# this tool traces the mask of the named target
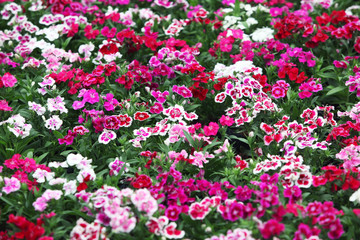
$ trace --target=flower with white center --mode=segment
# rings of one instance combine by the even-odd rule
[[[58,115],[55,115],[49,118],[50,119],[45,120],[45,126],[47,129],[56,130],[60,129],[61,125],[62,127],[63,122],[59,117]]]

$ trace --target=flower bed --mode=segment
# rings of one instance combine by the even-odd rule
[[[358,17],[360,7],[349,0],[307,0],[297,1],[275,0],[220,1],[202,0],[86,0],[12,1],[0,0],[0,239],[50,240],[55,239],[205,239],[209,240],[226,239],[356,239],[360,234],[360,137],[360,21]]]

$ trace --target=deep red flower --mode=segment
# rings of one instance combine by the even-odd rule
[[[9,237],[7,233],[7,231],[1,231],[0,234],[0,239],[3,240],[14,240],[14,237]]]
[[[329,37],[328,35],[321,31],[318,31],[316,35],[311,39],[314,42],[325,42]]]
[[[88,187],[86,183],[87,182],[84,182],[80,183],[77,187],[77,192],[79,192],[83,190],[86,190]]]
[[[313,176],[313,183],[312,183],[314,187],[319,187],[317,186],[325,185],[327,183],[327,179],[325,177],[321,176]]]
[[[119,50],[116,45],[117,44],[112,43],[108,43],[110,44],[107,44],[101,47],[99,51],[104,55],[112,54],[116,54]]]
[[[208,89],[202,88],[204,87],[199,86],[198,88],[190,87],[189,88],[191,91],[193,95],[193,97],[197,98],[202,101],[205,100],[207,92],[208,92]]]
[[[337,11],[335,10],[331,13],[330,17],[331,19],[331,23],[336,25],[337,24],[345,20],[346,18],[346,14],[344,10]]]
[[[310,40],[305,43],[306,47],[310,48],[314,48],[318,46],[319,44],[319,42],[316,42],[312,40]]]
[[[35,240],[40,239],[43,234],[45,233],[45,229],[44,228],[29,221],[24,217],[22,216],[15,216],[12,214],[10,214],[7,223],[16,225],[20,230],[20,232],[16,232],[13,236],[18,239]]]
[[[356,52],[360,53],[360,37],[358,37],[357,36],[356,41],[354,45],[354,48]]]
[[[320,16],[317,16],[316,19],[319,25],[326,25],[331,21],[331,17],[326,13],[324,13]]]
[[[129,72],[125,75],[123,75],[119,78],[114,81],[117,82],[120,84],[124,85],[125,89],[131,89],[133,84],[134,84],[134,81],[132,77],[133,77],[131,73]]]
[[[152,181],[150,177],[144,174],[140,174],[142,175],[138,175],[135,180],[132,181],[131,184],[133,187],[138,189],[141,188],[147,188],[151,187],[152,183]]]
[[[306,77],[304,72],[301,72],[297,77],[296,81],[294,82],[298,83],[302,83],[307,79],[308,79],[307,75]]]
[[[348,190],[346,189],[350,188],[355,191],[358,189],[359,189],[360,185],[360,181],[356,179],[352,176],[351,177],[348,173],[345,179],[345,181],[342,187],[342,190]]]
[[[298,73],[298,68],[291,68],[287,73],[289,77],[289,78],[291,81],[295,81],[297,79]]]
[[[156,41],[156,38],[145,36],[144,35],[142,39],[144,42],[145,46],[149,48],[153,51],[156,51],[157,47],[161,45],[161,44]]]
[[[115,62],[111,62],[111,63],[105,65],[104,68],[105,72],[105,76],[111,76],[111,75],[114,71],[115,73],[117,69],[116,64]]]

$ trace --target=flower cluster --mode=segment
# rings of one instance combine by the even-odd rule
[[[296,3],[289,0],[206,1],[166,0],[92,0],[0,1],[0,168],[1,226],[0,239],[135,239],[285,239],[356,239],[359,221],[360,185],[360,102],[360,45],[358,8],[349,0],[303,0]]]

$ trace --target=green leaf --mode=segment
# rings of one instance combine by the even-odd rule
[[[305,199],[312,194],[308,192],[306,192],[302,194],[302,198]]]
[[[337,79],[338,77],[335,72],[334,74],[333,72],[331,73],[319,73],[317,74],[318,76],[319,77],[327,79],[329,78],[332,79]]]
[[[339,86],[337,87],[336,87],[327,92],[326,95],[327,96],[335,94],[341,92],[347,88],[344,86]]]
[[[38,157],[36,159],[38,163],[42,161],[48,154],[50,152],[47,152]]]
[[[319,97],[320,96],[318,96],[314,97],[311,101],[311,106],[313,106],[315,102],[316,102]]]
[[[234,11],[233,12],[235,16],[241,15],[240,14],[240,1],[238,0],[235,1]]]
[[[335,69],[334,66],[330,65],[321,69],[321,73],[325,73],[323,72],[330,70],[334,70]]]
[[[223,144],[222,142],[217,142],[213,141],[213,142],[205,147],[204,147],[202,151],[204,152],[208,151],[206,150],[215,146]]]
[[[60,152],[60,155],[65,156],[66,156],[70,153],[74,151],[75,150],[69,150],[65,151],[64,150],[61,154]]]
[[[54,135],[59,139],[60,138],[64,138],[64,136],[59,132],[55,130],[54,132],[53,130]]]
[[[17,205],[15,200],[13,201],[4,197],[1,197],[0,199],[5,202],[9,205],[12,206],[16,206]]]
[[[186,138],[189,142],[191,145],[191,146],[195,147],[196,145],[195,141],[194,140],[190,134],[184,130],[183,131],[183,132]]]
[[[230,135],[229,138],[231,139],[235,139],[243,142],[247,144],[249,144],[248,140],[247,139],[238,137],[234,135]]]
[[[23,155],[26,155],[27,158],[33,158],[33,153],[34,149],[30,149],[26,151],[28,152]]]
[[[191,111],[195,109],[200,106],[202,105],[199,104],[195,104],[193,105],[187,106],[187,110],[186,108],[187,111]]]
[[[65,49],[70,42],[72,38],[73,37],[69,37],[69,39],[68,37],[62,45],[62,49]]]
[[[86,214],[78,210],[69,210],[67,211],[63,211],[62,214],[65,215],[72,215],[77,217],[79,216],[85,219],[91,219],[91,217],[90,217]]]

